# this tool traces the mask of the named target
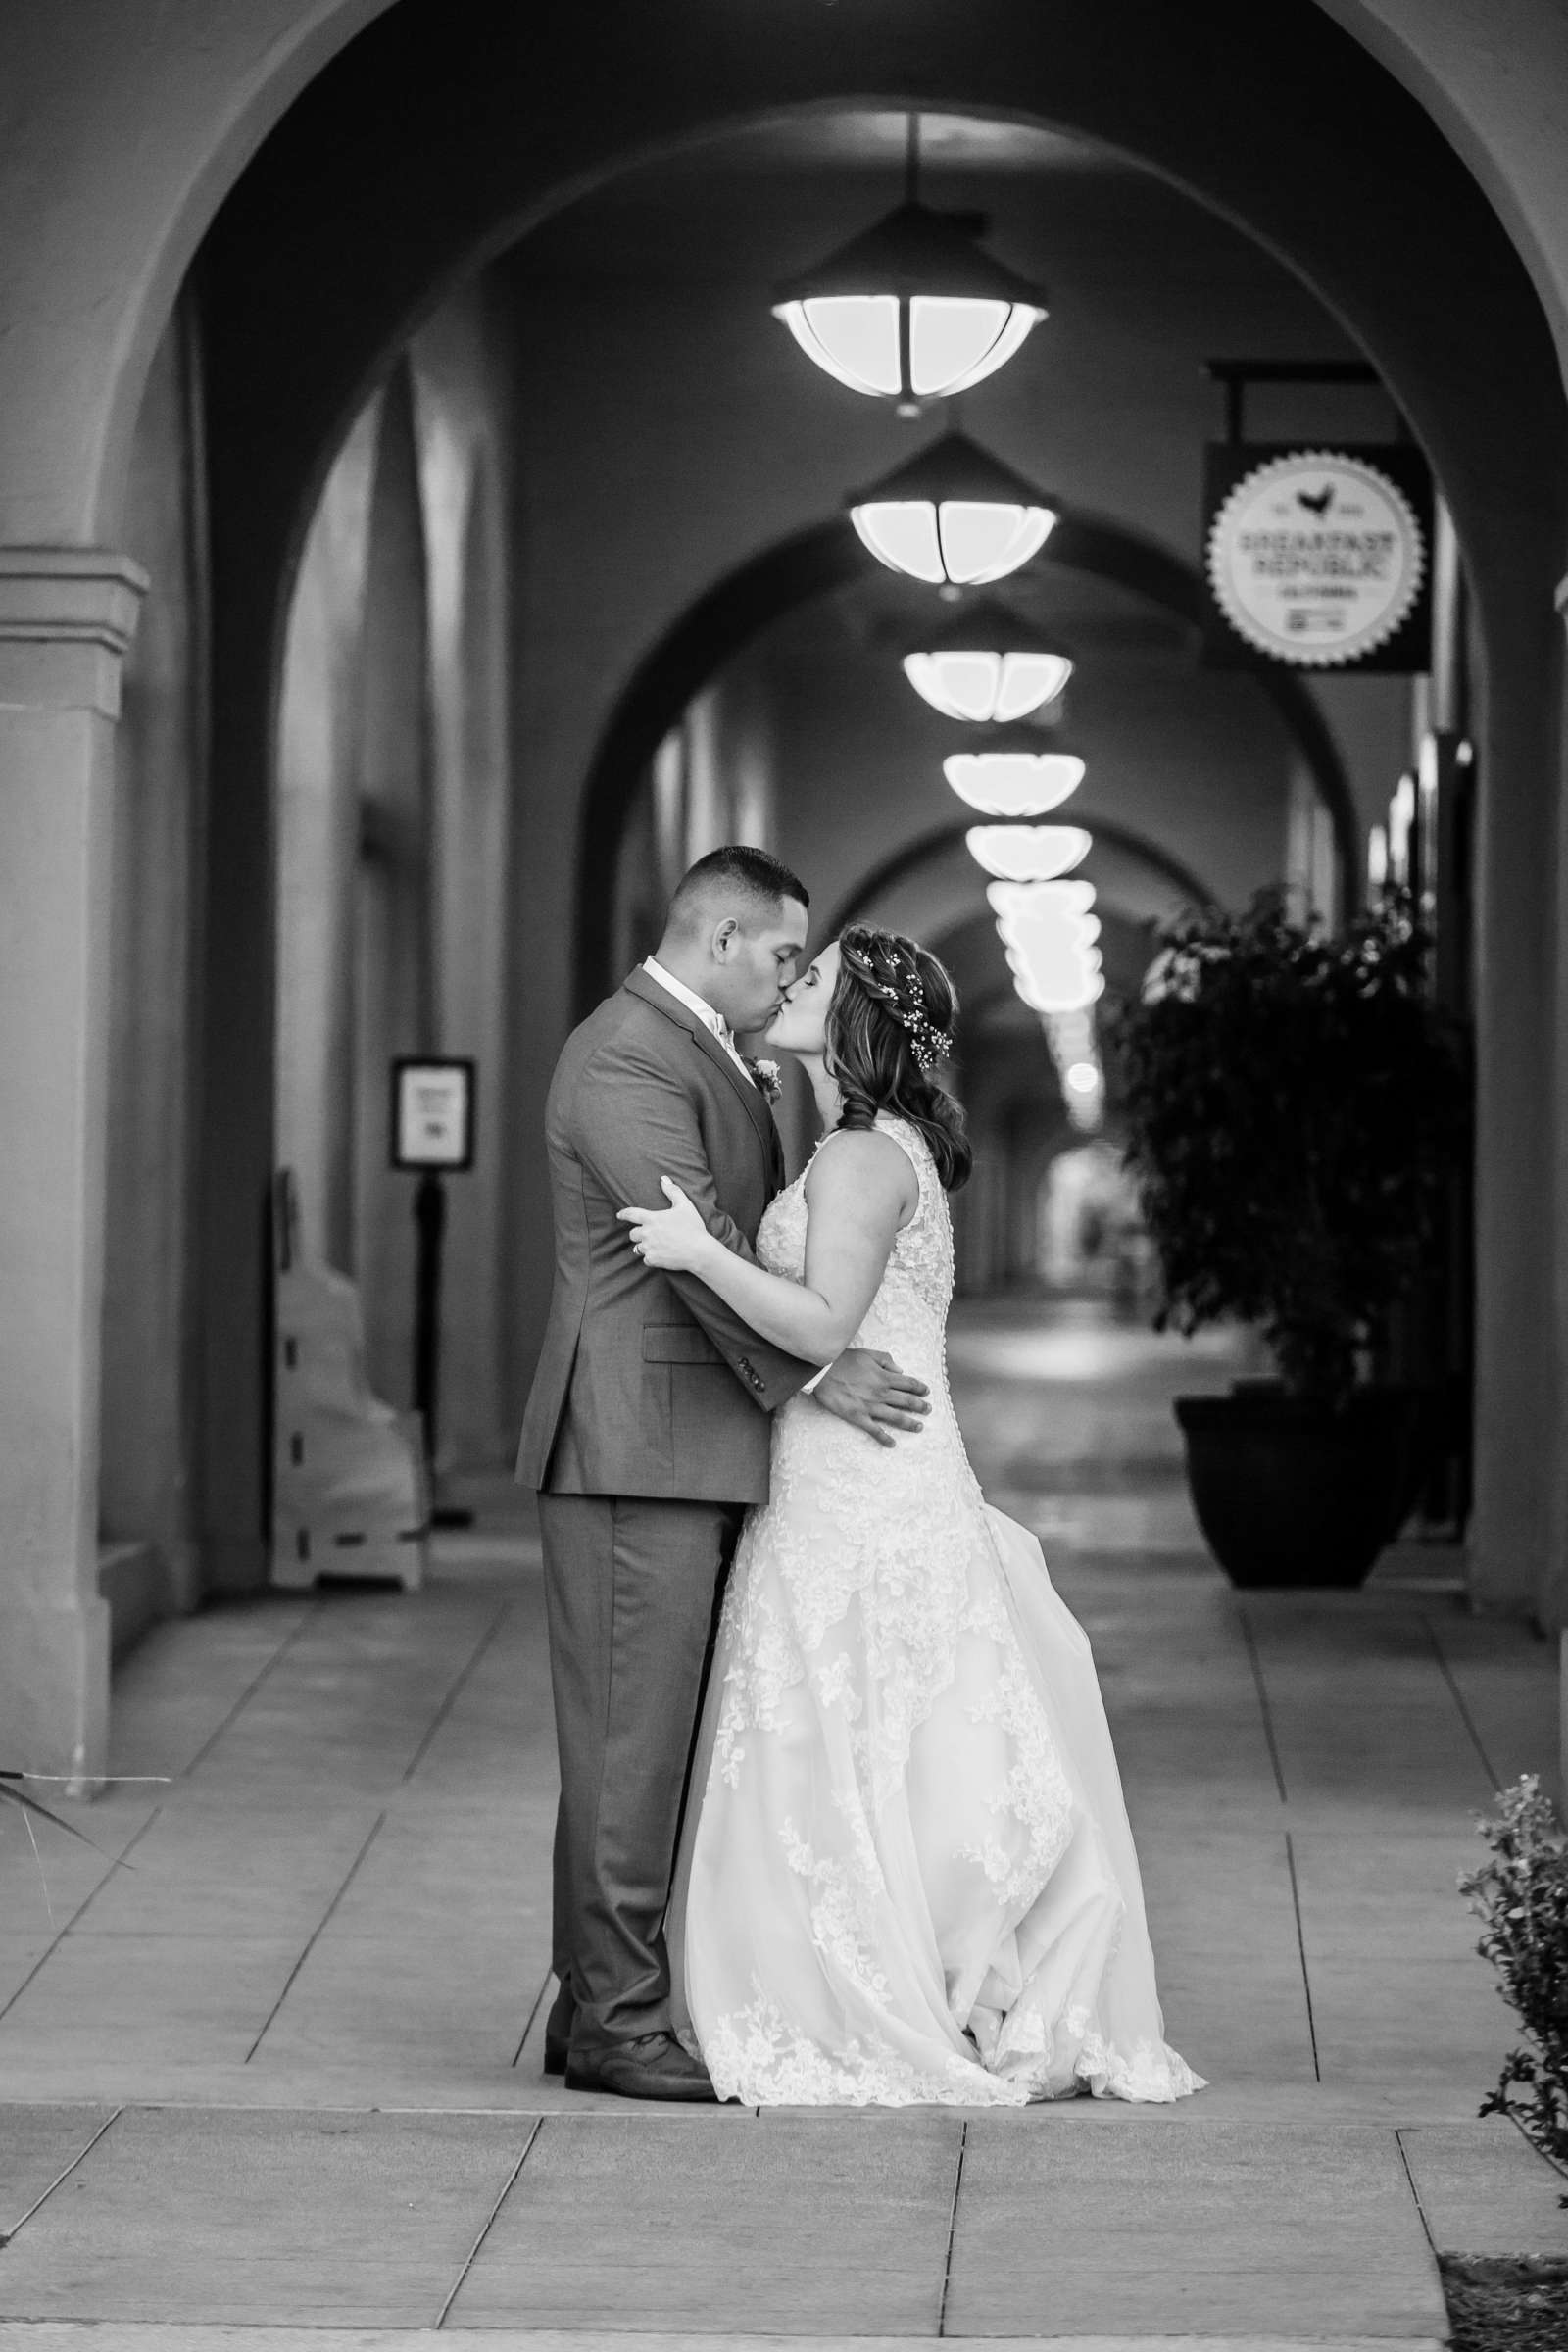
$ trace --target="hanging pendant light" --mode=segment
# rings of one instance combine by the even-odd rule
[[[997,878],[1020,883],[1052,880],[1068,873],[1083,860],[1093,843],[1091,834],[1080,826],[995,825],[971,827],[964,838],[969,852],[986,871]]]
[[[946,781],[960,798],[989,816],[1019,818],[1044,814],[1067,799],[1083,780],[1087,764],[1080,756],[1056,746],[1037,728],[1016,725],[976,731],[975,748],[951,755],[942,762]]]
[[[921,698],[945,715],[967,722],[1004,722],[1020,718],[1060,695],[1075,665],[1064,648],[1032,628],[997,598],[978,598],[944,628],[925,633],[919,650],[906,654],[902,666]]]
[[[855,529],[872,555],[892,569],[932,584],[960,586],[984,584],[1011,573],[1037,554],[1058,518],[1059,507],[1021,475],[960,433],[950,431],[899,468],[846,502]]]
[[[1089,1006],[1103,993],[1102,959],[1097,944],[1102,924],[1092,911],[1096,894],[1092,883],[1072,879],[1020,883],[998,880],[986,890],[1018,995],[1041,1014],[1065,1013]]]
[[[918,414],[922,403],[951,396],[982,380],[1004,365],[1047,312],[1045,294],[988,254],[962,219],[938,213],[918,201],[919,118],[909,117],[906,202],[814,267],[779,287],[773,310],[808,357],[838,381],[865,395],[896,401],[904,414]]]

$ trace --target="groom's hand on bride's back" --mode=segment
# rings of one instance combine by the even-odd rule
[[[819,1379],[812,1392],[816,1403],[889,1447],[896,1444],[896,1431],[918,1434],[930,1409],[927,1385],[903,1371],[891,1356],[882,1351],[852,1348],[841,1354]]]

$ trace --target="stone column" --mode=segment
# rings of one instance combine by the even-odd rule
[[[97,1468],[107,1094],[106,1061],[113,751],[122,660],[133,632],[146,575],[126,558],[95,550],[0,548],[0,1766],[73,1775],[85,1787],[104,1770],[108,1724],[109,1620],[97,1588]]]

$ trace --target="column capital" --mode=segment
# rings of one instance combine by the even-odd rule
[[[131,558],[113,551],[78,547],[0,547],[0,703],[43,710],[78,709],[118,717],[122,666],[134,633],[148,575]]]

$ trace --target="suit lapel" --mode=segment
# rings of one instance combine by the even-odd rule
[[[639,965],[627,977],[624,988],[652,1005],[685,1033],[691,1041],[722,1074],[740,1098],[766,1156],[770,1173],[776,1181],[781,1147],[770,1108],[760,1089],[736,1064],[720,1043],[690,1009],[659,985]]]

